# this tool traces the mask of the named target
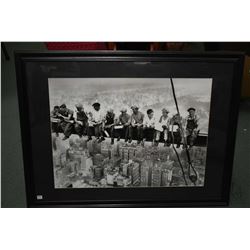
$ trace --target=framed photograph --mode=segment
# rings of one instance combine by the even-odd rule
[[[16,53],[16,68],[22,135],[27,201],[29,207],[48,207],[52,206],[67,207],[156,207],[181,206],[228,206],[240,92],[244,55],[239,53],[177,53],[155,52],[121,52],[99,51],[90,52]]]

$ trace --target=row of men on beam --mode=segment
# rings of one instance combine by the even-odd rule
[[[92,105],[93,109],[91,112],[85,112],[82,104],[77,104],[75,113],[64,104],[60,106],[55,106],[51,113],[52,131],[58,136],[59,131],[63,130],[64,136],[63,140],[67,140],[74,131],[81,137],[84,135],[88,135],[88,141],[91,140],[93,135],[97,138],[98,142],[105,140],[105,136],[111,137],[111,144],[113,144],[115,136],[119,142],[121,137],[125,138],[125,142],[131,143],[133,137],[137,138],[137,143],[144,145],[145,140],[150,140],[157,146],[162,136],[164,141],[164,146],[170,146],[170,141],[176,143],[178,148],[185,138],[187,140],[189,145],[192,146],[199,132],[199,120],[195,112],[195,108],[191,107],[187,110],[188,114],[184,120],[179,114],[175,114],[172,118],[168,116],[169,112],[166,108],[162,108],[162,113],[159,119],[156,119],[153,109],[148,109],[146,116],[141,112],[137,106],[132,106],[132,115],[128,114],[126,109],[122,109],[119,117],[116,117],[112,109],[107,111],[106,115],[103,115],[100,103],[96,102]],[[175,135],[173,139],[173,129],[174,128]]]

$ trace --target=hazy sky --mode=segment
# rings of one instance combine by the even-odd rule
[[[111,89],[113,90],[117,89],[118,90],[136,88],[148,88],[152,87],[155,88],[166,87],[170,87],[170,79],[166,78],[49,78],[49,88],[51,93],[55,92],[59,89],[65,89],[65,91],[68,91],[76,89],[79,91],[89,92],[87,91],[106,91]],[[195,78],[190,79],[180,78],[173,78],[173,80],[176,90],[181,89],[186,90],[190,94],[206,96],[206,95],[210,97],[211,93],[211,87],[212,79],[201,79]]]

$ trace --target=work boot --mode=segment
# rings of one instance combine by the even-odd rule
[[[129,138],[128,143],[132,143],[132,139],[130,139]]]

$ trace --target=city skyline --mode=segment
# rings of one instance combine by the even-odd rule
[[[110,141],[107,140],[99,144],[95,141],[88,142],[74,135],[69,142],[62,141],[61,138],[52,137],[57,147],[53,149],[55,188],[94,188],[92,187],[105,188],[124,187],[128,188],[153,187],[183,187],[187,186],[191,187],[195,185],[188,179],[188,168],[185,162],[187,161],[186,156],[182,149],[177,149],[180,158],[183,165],[187,183],[184,181],[182,173],[173,148],[167,148],[161,147],[157,149],[148,144],[144,147],[139,147],[134,143],[128,146],[125,142],[120,142],[114,145],[110,145]],[[203,186],[205,178],[206,147],[194,147],[190,152],[192,157],[196,159],[193,162],[197,172],[198,178],[196,186]]]

